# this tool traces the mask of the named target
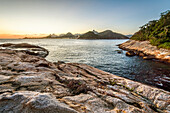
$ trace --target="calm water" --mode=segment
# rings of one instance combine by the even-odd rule
[[[69,62],[84,63],[95,67],[100,69],[114,74],[120,76],[134,80],[147,84],[155,86],[168,90],[170,90],[170,65],[168,65],[161,63],[152,61],[144,60],[140,57],[135,56],[133,57],[129,57],[125,56],[125,52],[124,50],[122,54],[118,54],[116,50],[120,50],[119,49],[116,45],[124,42],[128,40],[87,40],[65,39],[24,39],[10,40],[6,40],[0,39],[0,43],[24,43],[22,42],[27,43],[38,45],[43,47],[49,50],[50,52],[49,56],[46,59],[53,62],[62,61]]]

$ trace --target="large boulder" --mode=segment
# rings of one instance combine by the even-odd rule
[[[126,56],[135,56],[135,53],[132,51],[127,51],[126,54]]]
[[[2,95],[0,95],[0,112],[3,113],[78,113],[78,112],[71,108],[67,105],[63,103],[62,103],[56,99],[54,95],[47,93],[43,93],[28,91],[20,91],[22,92],[17,92],[13,94],[5,93]]]

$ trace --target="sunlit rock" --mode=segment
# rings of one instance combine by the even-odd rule
[[[170,100],[170,92],[150,86],[108,73],[85,64],[73,63],[66,63],[62,62],[54,63],[50,62],[39,56],[29,54],[23,51],[19,51],[7,49],[0,49],[0,112],[5,113],[13,112],[20,113],[38,113],[42,112],[59,113],[98,113],[110,113],[125,112],[129,113],[134,112],[134,113],[141,112],[149,113],[160,112],[170,112],[170,108],[169,104]]]
[[[152,46],[149,41],[140,41],[130,40],[124,43],[119,45],[119,48],[129,51],[132,51],[137,53],[139,54],[135,54],[141,56],[143,57],[143,59],[148,60],[156,59],[163,62],[170,63],[170,50],[161,48],[157,48],[156,46]]]

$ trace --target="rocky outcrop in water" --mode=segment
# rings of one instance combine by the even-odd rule
[[[0,47],[0,49],[6,49],[18,51],[27,53],[28,54],[38,56],[45,58],[49,53],[48,50],[47,50],[44,48],[37,46],[25,43],[16,44],[8,43],[4,43],[6,44],[1,44]]]
[[[99,113],[115,113],[122,112],[133,113],[131,112],[138,113],[144,112],[147,113],[163,112],[167,113],[170,112],[170,92],[143,84],[114,75],[84,64],[72,63],[56,62],[52,63],[41,57],[34,55],[21,51],[6,49],[0,49],[0,112],[3,113],[15,112],[16,113],[38,113],[42,112],[47,113]]]
[[[132,51],[127,51],[126,54],[126,56],[135,56],[135,53]]]
[[[119,48],[129,51],[133,51],[135,54],[136,55],[143,57],[143,59],[149,60],[153,59],[168,63],[170,63],[170,50],[161,48],[157,48],[156,46],[152,46],[149,41],[140,41],[130,40],[124,43],[119,45]]]

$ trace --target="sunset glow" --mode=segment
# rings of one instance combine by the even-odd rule
[[[27,36],[27,35],[32,36],[42,36],[47,35],[53,33],[57,34],[70,32],[75,33],[83,33],[94,29],[98,31],[102,31],[108,29],[110,29],[116,32],[121,33],[126,35],[128,34],[132,34],[138,30],[140,26],[141,26],[149,20],[157,19],[158,15],[162,12],[169,7],[169,0],[163,0],[166,2],[161,2],[162,5],[164,5],[164,8],[158,6],[161,6],[159,0],[153,0],[147,1],[147,5],[145,2],[146,0],[142,1],[138,1],[134,0],[126,2],[125,0],[106,0],[108,1],[102,0],[92,0],[94,1],[88,0],[84,1],[80,0],[25,0],[0,0],[0,38],[21,38]],[[145,4],[145,7],[141,6],[141,4]],[[152,3],[152,8],[151,6]]]

